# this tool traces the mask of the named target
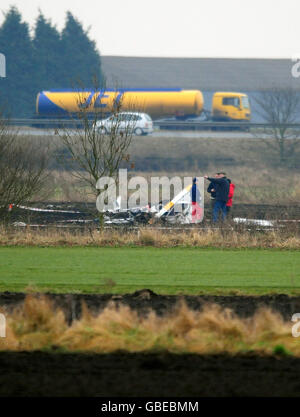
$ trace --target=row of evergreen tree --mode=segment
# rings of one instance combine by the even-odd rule
[[[35,112],[35,99],[38,92],[42,90],[48,90],[58,88],[71,88],[80,85],[87,87],[92,86],[95,78],[100,82],[102,78],[101,65],[101,58],[94,41],[89,38],[88,30],[84,29],[81,23],[73,16],[71,12],[67,12],[64,28],[61,32],[40,12],[36,20],[32,37],[28,23],[22,21],[22,17],[20,13],[15,7],[11,7],[5,15],[3,23],[0,27],[0,52],[6,56],[6,78],[0,78],[0,106],[12,117],[32,117]]]

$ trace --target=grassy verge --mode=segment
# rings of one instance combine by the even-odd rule
[[[183,304],[179,305],[176,310],[168,315],[161,317],[152,312],[147,316],[141,317],[135,312],[124,306],[117,308],[112,305],[108,307],[97,316],[93,316],[85,307],[81,319],[68,326],[66,322],[62,311],[53,309],[49,301],[45,298],[36,298],[32,296],[28,296],[22,309],[18,309],[7,315],[6,338],[0,339],[0,351],[18,351],[51,350],[67,352],[73,351],[107,353],[118,351],[139,352],[150,352],[165,351],[175,353],[182,353],[213,354],[226,352],[232,354],[252,352],[264,354],[291,355],[300,356],[300,340],[293,338],[291,333],[292,327],[290,322],[284,322],[280,315],[269,310],[258,310],[251,318],[243,319],[238,318],[230,310],[223,310],[215,305],[207,306],[200,312],[190,310]]]
[[[118,248],[76,247],[72,248],[60,247],[49,248],[31,247],[1,247],[0,252],[0,291],[24,291],[29,286],[37,290],[58,292],[111,293],[125,293],[148,287],[157,293],[173,294],[180,293],[190,294],[217,293],[261,294],[273,292],[293,294],[300,293],[300,252],[292,250],[259,250],[255,249],[229,250],[190,248],[178,248],[128,247]]]
[[[300,250],[300,236],[297,232],[298,223],[292,223],[279,230],[263,231],[256,231],[255,226],[250,230],[244,226],[233,226],[229,224],[222,229],[207,229],[193,228],[182,231],[169,229],[167,230],[141,228],[134,231],[112,230],[101,232],[94,230],[69,231],[60,229],[32,230],[29,229],[23,230],[0,228],[0,246],[51,247],[67,246],[72,247],[76,246],[107,247],[150,247],[167,248],[180,247],[234,249],[252,248]]]

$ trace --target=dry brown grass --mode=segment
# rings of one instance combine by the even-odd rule
[[[68,326],[66,322],[62,311],[53,309],[52,303],[43,296],[39,297],[28,295],[23,306],[16,309],[10,313],[6,313],[7,319],[7,333],[6,338],[0,338],[0,350],[27,351],[46,349],[59,349],[69,351],[80,351],[104,353],[122,350],[130,352],[140,352],[163,351],[178,353],[194,353],[201,354],[226,352],[232,354],[251,352],[270,354],[278,352],[300,356],[300,340],[291,336],[292,322],[284,322],[281,315],[267,309],[260,309],[250,318],[239,319],[232,311],[227,309],[223,310],[217,305],[206,305],[201,312],[190,310],[183,302],[171,313],[162,317],[157,316],[153,311],[146,316],[140,316],[128,307],[124,306],[117,308],[113,303],[97,315],[92,315],[88,309],[84,306],[82,318]]]
[[[224,167],[221,162],[219,165],[215,164],[210,164],[208,168],[193,167],[188,171],[179,171],[173,172],[165,171],[149,172],[133,171],[128,174],[128,179],[132,176],[143,176],[149,183],[148,197],[150,194],[151,177],[161,177],[165,176],[169,177],[178,176],[182,178],[187,177],[202,176],[206,174],[211,175],[223,168],[236,186],[234,199],[234,203],[239,204],[277,204],[281,205],[298,204],[300,200],[300,178],[299,173],[290,171],[289,169],[283,168],[262,167],[258,168],[254,166],[238,166]],[[86,202],[95,203],[95,197],[87,188],[82,186],[72,175],[70,172],[62,171],[53,171],[49,173],[47,188],[47,201],[59,201]],[[205,193],[205,199],[209,195]]]
[[[166,247],[205,247],[228,248],[257,248],[300,249],[300,237],[296,235],[294,229],[276,230],[260,232],[243,229],[239,230],[223,229],[198,229],[194,228],[182,231],[180,230],[165,230],[145,227],[133,231],[111,230],[107,230],[100,232],[95,229],[77,231],[57,229],[44,229],[36,230],[28,228],[19,230],[2,227],[0,230],[0,246],[99,246],[104,247],[141,246]]]
[[[254,137],[250,139],[236,137],[232,138],[174,137],[153,137],[134,137],[129,151],[131,158],[136,164],[136,168],[130,171],[130,175],[142,175],[148,179],[152,176],[187,176],[191,177],[209,174],[224,170],[236,185],[236,189],[234,201],[238,203],[268,204],[272,203],[283,204],[298,204],[300,196],[300,179],[297,161],[298,156],[293,154],[294,162],[293,169],[287,166],[280,166],[277,154],[273,152],[267,144],[259,138]],[[74,178],[70,171],[59,171],[66,168],[54,163],[53,170],[49,174],[49,180],[46,188],[48,192],[47,201],[89,201],[94,202],[94,196],[87,196],[87,189],[82,187]],[[57,137],[48,137],[54,147],[59,149],[61,145]]]

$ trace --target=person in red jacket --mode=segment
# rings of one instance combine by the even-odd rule
[[[229,189],[228,200],[226,205],[226,209],[227,215],[228,215],[231,209],[233,203],[232,201],[234,194],[235,186],[236,185],[232,183],[230,179],[227,179],[229,183]]]

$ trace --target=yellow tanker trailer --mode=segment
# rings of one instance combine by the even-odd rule
[[[38,115],[45,118],[66,117],[71,114],[76,114],[83,108],[91,115],[98,111],[104,117],[113,112],[114,108],[119,106],[122,111],[138,111],[148,113],[153,119],[164,117],[175,117],[178,119],[185,119],[200,116],[203,110],[204,104],[202,92],[198,90],[170,89],[120,89],[118,90],[104,90],[96,91],[86,90],[82,91],[68,90],[56,90],[40,92],[37,97],[36,106],[36,110]],[[216,92],[213,97],[210,120],[217,121],[249,121],[251,114],[248,98],[245,94],[230,92]]]
[[[147,113],[154,118],[166,116],[172,116],[191,117],[200,115],[203,109],[203,94],[198,90],[166,89],[157,89],[155,90],[125,90],[111,91],[107,90],[103,91],[80,91],[57,90],[40,92],[37,97],[36,108],[38,116],[59,116],[78,113],[81,108],[85,108],[89,113],[99,112],[105,114],[111,113],[115,107],[119,105],[122,111],[138,111]]]

